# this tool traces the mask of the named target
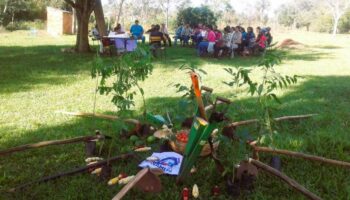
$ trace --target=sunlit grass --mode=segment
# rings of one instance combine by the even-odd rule
[[[59,110],[93,112],[95,80],[90,77],[91,62],[95,54],[83,55],[64,53],[60,50],[74,44],[75,36],[52,37],[40,32],[36,38],[25,32],[2,33],[0,40],[0,149],[44,140],[69,138],[77,136],[93,134],[96,128],[107,134],[115,136],[117,128],[115,123],[102,120],[74,118],[54,113]],[[280,124],[276,138],[277,147],[350,161],[350,36],[340,35],[334,38],[327,34],[291,32],[276,34],[275,41],[281,41],[286,38],[291,38],[306,45],[301,48],[288,50],[282,65],[276,69],[283,74],[304,76],[300,83],[288,89],[278,92],[284,104],[277,105],[276,116],[312,113],[319,113],[318,117],[300,122],[288,122]],[[229,114],[237,121],[256,117],[256,105],[254,100],[241,90],[234,90],[221,83],[230,79],[224,68],[237,66],[250,67],[256,64],[259,58],[242,58],[228,59],[196,58],[194,49],[189,48],[173,47],[168,50],[167,62],[156,60],[153,74],[143,84],[150,111],[161,114],[176,107],[180,96],[170,84],[180,82],[190,84],[189,76],[177,68],[184,63],[192,62],[209,73],[203,79],[203,84],[214,88],[214,93],[231,98],[234,103]],[[61,171],[84,165],[83,144],[58,147],[50,147],[2,157],[0,161],[0,190],[9,188],[19,184]],[[283,171],[320,196],[326,199],[347,199],[350,195],[350,172],[346,170],[301,160],[283,157]],[[65,199],[110,199],[120,190],[119,186],[110,188],[94,177],[84,174],[39,185],[35,185],[15,195],[0,193],[0,199]],[[303,197],[275,179],[261,173],[257,182],[255,193],[247,197],[253,199],[299,199]],[[215,171],[214,163],[208,159],[200,163],[198,173],[189,178],[187,186],[197,183],[200,189],[202,199],[209,199],[211,187],[217,184],[224,190],[224,184]],[[158,199],[178,199],[182,188],[174,185],[174,178],[162,176],[164,190]],[[100,113],[115,113],[116,109],[109,97],[97,95],[96,111]],[[129,164],[115,165],[114,174],[125,171],[131,174],[137,172],[137,163],[129,160]],[[126,199],[155,199],[135,191],[129,194]],[[118,141],[113,155],[121,153],[122,146],[129,147],[129,142]],[[235,156],[235,149],[222,146],[226,155],[219,155],[224,158]],[[140,112],[141,100],[138,96],[135,111]],[[262,155],[262,160],[268,162],[270,157]],[[254,78],[259,78],[262,74],[255,72]],[[244,128],[254,133],[254,127]],[[220,199],[228,199],[223,195]]]

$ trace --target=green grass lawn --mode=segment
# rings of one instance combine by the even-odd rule
[[[75,39],[72,35],[53,38],[42,33],[37,37],[30,36],[25,32],[1,33],[0,43],[0,150],[18,145],[54,139],[61,139],[93,134],[96,128],[109,135],[116,135],[117,124],[102,119],[76,118],[54,113],[58,110],[93,112],[95,80],[90,77],[91,64],[94,54],[83,55],[64,53],[60,49],[73,45]],[[284,103],[276,107],[275,116],[318,113],[317,117],[299,122],[283,122],[278,125],[279,134],[275,138],[277,148],[293,150],[340,160],[350,161],[350,35],[340,35],[334,38],[327,34],[290,32],[275,35],[275,40],[280,41],[288,37],[307,45],[303,48],[288,50],[282,65],[276,67],[277,71],[287,75],[300,75],[305,77],[299,84],[278,93]],[[145,90],[148,109],[154,113],[163,113],[177,107],[180,96],[170,84],[176,82],[190,84],[189,76],[177,68],[184,63],[192,62],[209,73],[202,78],[204,84],[213,88],[216,95],[224,96],[233,100],[234,104],[230,110],[230,116],[235,120],[243,120],[257,117],[255,100],[241,91],[236,91],[221,83],[230,79],[224,68],[238,66],[246,67],[255,66],[257,58],[212,59],[196,57],[194,49],[189,48],[173,47],[168,50],[167,62],[156,61],[154,72],[142,85]],[[84,165],[84,144],[48,147],[5,156],[0,158],[0,191],[6,190],[19,184]],[[296,180],[310,190],[325,199],[350,199],[350,170],[297,159],[282,157],[283,172]],[[81,174],[30,187],[15,194],[0,193],[0,199],[110,199],[120,190],[121,186],[107,187],[106,182],[99,182],[97,178],[88,174]],[[276,179],[260,172],[254,193],[242,197],[242,199],[304,199],[301,195]],[[210,190],[215,184],[225,190],[223,182],[215,171],[214,163],[208,158],[198,164],[198,172],[190,177],[185,186],[190,187],[195,183],[199,186],[201,200],[211,199]],[[127,195],[125,199],[163,199],[172,200],[179,199],[182,188],[175,185],[175,177],[161,176],[164,189],[157,197],[133,191]],[[114,114],[117,108],[110,102],[111,97],[97,96],[96,112]],[[137,161],[130,161],[117,163],[113,168],[114,175],[124,172],[134,175],[137,171]],[[227,145],[221,145],[219,157],[233,162],[236,155],[235,149]],[[131,145],[129,141],[118,140],[111,154],[116,155],[127,151]],[[141,99],[138,96],[135,110],[140,113]],[[271,156],[262,154],[261,160],[268,163]],[[241,127],[239,131],[255,131],[253,127]],[[229,199],[224,192],[218,199]],[[258,78],[262,75],[256,73],[253,77]]]

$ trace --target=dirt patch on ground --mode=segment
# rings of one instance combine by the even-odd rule
[[[287,39],[283,40],[279,45],[278,43],[277,48],[302,48],[306,46],[306,45],[303,44],[292,39]]]

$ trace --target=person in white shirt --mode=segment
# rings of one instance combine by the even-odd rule
[[[166,39],[167,39],[169,47],[171,47],[172,43],[171,38],[170,39],[169,34],[166,26],[163,22],[161,25],[160,33],[161,31]]]
[[[216,42],[214,49],[214,57],[218,58],[219,57],[226,54],[230,51],[231,47],[231,45],[233,34],[230,27],[228,26],[224,28],[224,33],[222,39]]]
[[[231,54],[231,58],[235,57],[234,56],[234,52],[238,49],[242,42],[242,34],[238,28],[236,27],[232,27],[233,31],[233,34],[231,44],[231,50],[232,50]]]

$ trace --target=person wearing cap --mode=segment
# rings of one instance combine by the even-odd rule
[[[145,36],[143,35],[144,31],[143,27],[140,24],[139,26],[139,21],[137,20],[135,20],[135,24],[131,26],[130,31],[132,36],[137,39],[141,39],[143,44],[144,42],[145,44]]]

